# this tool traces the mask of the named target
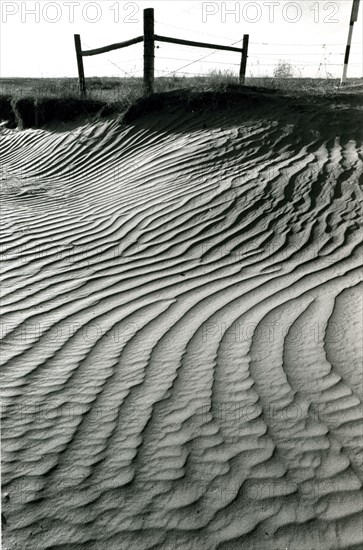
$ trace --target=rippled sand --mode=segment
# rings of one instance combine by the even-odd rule
[[[218,549],[279,550],[359,549],[362,539],[362,371],[361,367],[362,291],[360,214],[362,159],[360,118],[338,109],[324,114],[287,106],[264,108],[253,103],[205,114],[170,107],[123,125],[116,121],[100,122],[64,132],[1,130],[3,260],[2,475],[5,549],[66,550]]]

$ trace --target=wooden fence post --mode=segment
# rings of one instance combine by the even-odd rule
[[[249,35],[244,35],[243,38],[243,48],[241,61],[240,70],[239,81],[240,85],[244,85],[245,83],[246,71],[248,55]]]
[[[154,44],[155,40],[154,35],[154,11],[153,7],[148,9],[144,9],[144,93],[146,94],[153,93],[154,89]]]
[[[86,96],[86,86],[84,72],[81,43],[80,35],[76,34],[75,33],[74,37],[76,53],[78,70],[79,80],[80,91],[81,97],[85,98]]]

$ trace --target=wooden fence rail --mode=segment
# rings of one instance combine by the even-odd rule
[[[154,33],[154,9],[150,8],[144,10],[144,35],[122,42],[103,47],[90,50],[82,50],[80,35],[74,35],[78,71],[79,79],[80,93],[82,97],[86,97],[86,86],[83,62],[83,57],[92,56],[127,47],[142,42],[144,43],[144,68],[143,75],[144,93],[149,94],[153,92],[155,75],[154,65],[155,57],[155,41],[187,46],[226,51],[236,52],[241,54],[241,59],[239,77],[240,84],[244,85],[245,81],[248,53],[249,35],[243,35],[243,47],[239,48],[232,46],[226,46],[215,44],[180,39],[158,35]]]
[[[118,43],[103,47],[91,50],[82,51],[82,56],[91,56],[100,54],[117,49],[119,49],[133,45],[142,42],[144,39],[143,35],[139,37],[135,38],[124,42]]]
[[[225,46],[207,43],[191,41],[187,40],[168,37],[158,35],[154,35],[154,39],[161,42],[167,42],[169,43],[183,45],[196,47],[222,50],[226,51],[239,52],[239,53],[243,52],[243,49],[230,46]]]

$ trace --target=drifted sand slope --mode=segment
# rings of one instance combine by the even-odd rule
[[[204,114],[178,107],[136,118],[132,123],[104,122],[61,133],[34,130],[1,132],[3,254],[2,457],[5,525],[3,546],[8,549],[96,550],[191,549],[306,550],[358,548],[362,542],[362,391],[361,348],[360,193],[358,181],[363,169],[359,118],[338,109],[325,113],[282,105],[248,104]]]

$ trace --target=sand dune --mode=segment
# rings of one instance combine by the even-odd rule
[[[354,549],[362,543],[362,372],[361,368],[362,292],[360,214],[362,155],[359,120],[340,112],[323,117],[319,111],[305,111],[249,105],[245,109],[227,109],[205,114],[173,108],[139,117],[127,125],[111,119],[60,133],[43,130],[1,130],[3,262],[2,279],[3,489],[9,496],[3,507],[7,522],[4,531],[4,548],[121,550],[166,549]]]

